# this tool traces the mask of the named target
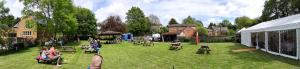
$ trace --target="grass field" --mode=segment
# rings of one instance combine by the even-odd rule
[[[232,43],[200,43],[203,45],[209,45],[212,50],[210,55],[204,54],[206,55],[201,55],[195,54],[199,46],[193,45],[187,43],[183,43],[183,49],[178,51],[172,51],[168,50],[169,46],[169,43],[155,43],[155,46],[153,47],[136,46],[128,42],[124,42],[121,44],[107,45],[103,45],[103,48],[101,50],[101,54],[104,58],[103,69],[172,69],[173,67],[176,69],[289,69],[300,68],[300,61],[294,60],[273,55],[260,51],[235,52],[231,51],[240,48],[246,48],[240,44]],[[38,47],[34,47],[23,51],[2,56],[0,56],[0,69],[52,69],[57,67],[55,65],[45,64],[37,64],[34,58],[38,55]],[[64,63],[59,69],[86,69],[89,64],[90,64],[93,54],[86,54],[78,47],[83,44],[88,44],[85,40],[80,43],[71,45],[76,46],[78,52],[74,53],[63,53]]]

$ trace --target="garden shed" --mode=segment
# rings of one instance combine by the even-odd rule
[[[273,20],[261,23],[248,28],[241,31],[241,43],[249,47],[256,47],[256,48],[269,53],[286,57],[296,59],[300,59],[300,14],[296,14],[298,15],[294,15],[286,17]]]

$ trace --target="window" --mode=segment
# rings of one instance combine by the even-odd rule
[[[265,32],[259,32],[257,38],[258,36],[257,40],[258,38],[258,47],[262,49],[265,49]]]
[[[280,31],[280,40],[281,44],[279,45],[281,45],[281,49],[280,49],[282,54],[284,54],[292,56],[296,56],[297,47],[296,38],[296,30],[295,29],[293,30],[286,30]]]
[[[32,34],[32,32],[30,31],[23,31],[23,35],[26,36],[31,36]]]
[[[270,31],[272,32],[268,32],[268,50],[270,51],[279,53],[279,31]]]
[[[255,46],[253,47],[257,46],[257,33],[251,33],[251,42],[252,46]]]

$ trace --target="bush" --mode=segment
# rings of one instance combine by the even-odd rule
[[[192,41],[191,38],[182,37],[178,37],[178,40],[181,42],[188,42]]]
[[[206,42],[210,42],[208,43],[213,42],[233,42],[234,41],[234,37],[232,36],[226,36],[224,37],[207,37],[207,38]]]

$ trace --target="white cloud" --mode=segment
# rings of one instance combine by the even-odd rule
[[[5,0],[6,2],[4,6],[9,8],[10,10],[9,14],[13,15],[17,17],[21,17],[22,15],[22,11],[24,7],[23,3],[19,2],[19,0]]]
[[[233,19],[240,16],[247,16],[251,18],[255,18],[260,16],[262,13],[264,2],[266,0],[73,0],[73,1],[76,6],[80,6],[91,10],[96,14],[96,18],[99,22],[103,21],[107,17],[111,15],[119,15],[122,17],[123,21],[125,21],[126,13],[132,6],[138,6],[144,11],[145,15],[153,14],[158,16],[163,24],[163,25],[167,25],[169,20],[173,18],[177,19],[178,22],[180,22],[189,15],[196,18],[196,19],[204,21],[204,25],[208,25],[210,21],[211,22],[216,22],[221,20],[230,18],[231,22],[233,22]],[[16,16],[21,16],[21,11],[24,6],[23,7],[22,3],[17,2],[20,0],[7,0],[7,2],[6,6],[10,8],[11,10],[10,14],[12,14]]]
[[[102,21],[103,20],[108,16],[112,14],[116,14],[121,16],[124,19],[126,15],[125,15],[128,10],[129,9],[133,6],[137,6],[141,8],[144,12],[146,15],[153,14],[159,16],[164,26],[165,25],[166,25],[170,18],[176,18],[178,22],[180,22],[185,18],[190,15],[194,17],[207,17],[204,19],[196,18],[200,20],[205,20],[204,23],[207,23],[204,25],[208,25],[209,22],[217,22],[224,19],[221,19],[224,18],[233,18],[241,16],[247,16],[251,18],[255,18],[261,15],[264,3],[264,0],[231,0],[223,1],[223,3],[218,1],[208,0],[133,0],[130,2],[127,0],[116,0],[118,1],[109,2],[108,6],[102,8],[97,10],[96,12],[98,21]],[[217,17],[222,17],[222,18],[215,18]],[[231,22],[233,22],[232,19]]]

